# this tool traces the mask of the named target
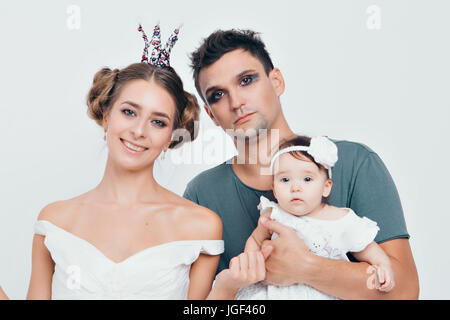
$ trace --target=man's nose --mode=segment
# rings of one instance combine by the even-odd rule
[[[241,93],[240,94],[238,90],[235,90],[229,93],[231,107],[233,110],[242,108],[245,104],[244,98]]]

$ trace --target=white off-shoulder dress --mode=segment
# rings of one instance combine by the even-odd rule
[[[50,253],[55,264],[55,268],[52,281],[52,299],[183,299],[187,298],[189,286],[189,274],[191,265],[202,253],[210,255],[220,255],[224,250],[223,240],[188,240],[174,241],[150,247],[141,251],[118,263],[107,258],[102,252],[89,242],[45,220],[38,220],[35,224],[35,233],[46,237],[44,242]]]
[[[351,252],[359,252],[365,249],[374,239],[379,230],[377,223],[365,217],[359,217],[349,207],[347,215],[335,220],[327,220],[312,218],[305,216],[298,217],[291,214],[279,207],[277,203],[269,200],[261,195],[259,207],[261,214],[268,208],[272,208],[271,219],[275,220],[294,229],[299,237],[303,239],[309,250],[316,255],[328,258],[348,261],[346,253]],[[265,299],[270,300],[283,299],[316,300],[321,300],[338,299],[324,293],[304,284],[298,284],[287,286],[270,285],[262,281],[240,289],[235,299],[242,300]],[[277,237],[276,233],[273,233],[272,239]]]

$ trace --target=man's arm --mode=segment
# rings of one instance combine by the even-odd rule
[[[396,239],[384,242],[380,245],[389,257],[396,277],[396,287],[388,293],[369,288],[368,283],[374,275],[367,273],[370,264],[363,262],[350,262],[325,258],[315,255],[309,251],[305,244],[297,235],[293,229],[282,225],[276,221],[270,220],[263,220],[263,225],[271,231],[278,233],[279,237],[273,240],[266,240],[262,246],[270,245],[274,248],[266,263],[266,281],[270,283],[285,285],[296,283],[304,283],[326,293],[342,299],[417,299],[419,294],[418,278],[408,239]]]

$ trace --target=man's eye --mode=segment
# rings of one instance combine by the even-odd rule
[[[218,92],[214,92],[208,99],[208,103],[211,104],[215,103],[216,102],[221,99],[224,95],[225,94],[221,91],[216,91]]]
[[[245,86],[250,84],[254,82],[256,79],[257,81],[257,76],[253,75],[249,76],[245,76],[241,81],[241,85]]]
[[[162,127],[166,127],[167,125],[166,123],[160,120],[154,120],[153,123],[155,123],[157,126]]]
[[[289,180],[289,178],[282,178],[281,181],[284,182],[288,182]]]
[[[122,110],[123,113],[128,116],[135,116],[135,114],[132,110],[128,109],[126,109]]]
[[[306,177],[305,176],[304,181],[308,182],[312,181],[312,178],[310,177]]]

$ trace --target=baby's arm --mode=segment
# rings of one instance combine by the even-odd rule
[[[353,256],[360,261],[364,261],[369,263],[375,268],[377,277],[378,283],[375,284],[375,288],[379,290],[384,292],[388,292],[392,290],[395,286],[394,277],[394,273],[389,258],[383,250],[379,245],[372,241],[363,251],[357,252],[352,253]]]
[[[261,216],[258,221],[258,225],[248,239],[245,246],[244,252],[255,251],[260,251],[261,249],[262,242],[267,239],[270,239],[271,235],[271,233],[267,228],[263,227],[261,223],[261,219],[262,217],[269,218],[272,211],[272,208],[268,208]]]

